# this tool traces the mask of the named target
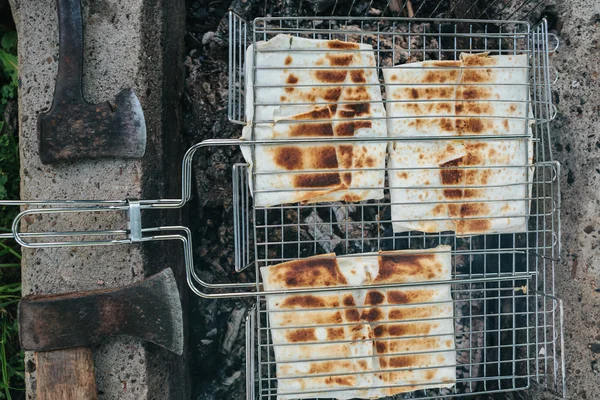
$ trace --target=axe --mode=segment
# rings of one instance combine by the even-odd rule
[[[183,328],[181,303],[173,272],[167,269],[142,281],[120,288],[79,292],[57,295],[37,295],[24,297],[19,305],[19,332],[21,345],[24,350],[36,351],[36,392],[38,400],[80,400],[97,399],[92,352],[88,346],[98,343],[109,336],[122,335],[138,338],[155,343],[179,355],[183,353]]]
[[[39,153],[42,163],[48,164],[60,161],[87,158],[113,157],[120,158],[139,158],[144,155],[146,146],[146,126],[143,112],[139,100],[131,89],[125,89],[118,93],[113,103],[88,104],[83,97],[82,88],[83,53],[82,22],[80,0],[58,0],[59,32],[59,54],[58,71],[53,102],[49,110],[40,114],[38,118]]]

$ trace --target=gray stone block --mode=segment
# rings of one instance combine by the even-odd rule
[[[183,0],[82,0],[82,13],[84,28],[84,97],[93,103],[111,100],[123,88],[132,87],[140,100],[145,113],[148,135],[147,155],[141,160],[94,160],[66,163],[49,166],[41,164],[38,153],[37,115],[51,105],[58,64],[58,30],[56,2],[52,0],[35,1],[11,0],[12,11],[18,28],[20,72],[19,108],[21,160],[21,198],[29,200],[59,199],[74,199],[179,198],[181,148],[179,133],[179,103],[183,79],[182,61],[185,24],[185,5]],[[167,267],[173,268],[176,276],[183,277],[180,243],[44,249],[40,250],[23,249],[23,295],[58,293],[126,285]],[[113,338],[94,349],[97,381],[101,399],[182,399],[189,397],[185,360],[153,345],[127,338]],[[21,231],[125,229],[127,222],[124,214],[119,212],[98,212],[94,213],[64,215],[54,214],[33,216],[24,220]],[[145,227],[178,222],[179,214],[150,211],[142,213]],[[35,365],[28,363],[27,383],[29,400],[35,398]]]
[[[557,52],[550,60],[560,75],[557,84],[553,87],[554,101],[558,108],[558,115],[552,126],[552,140],[555,159],[561,162],[561,196],[562,254],[561,261],[556,263],[556,293],[564,302],[565,361],[568,399],[600,399],[600,372],[598,368],[599,355],[594,345],[600,342],[600,309],[598,305],[600,293],[600,259],[598,253],[600,229],[600,116],[600,3],[596,0],[574,0],[557,3],[556,14],[559,18],[556,24],[561,44]]]

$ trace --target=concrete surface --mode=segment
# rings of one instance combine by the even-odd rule
[[[38,113],[51,105],[58,62],[58,26],[55,0],[32,1],[10,0],[18,30],[20,66],[19,104],[21,161],[21,198],[31,200],[56,199],[109,199],[179,197],[178,179],[164,179],[179,172],[179,104],[182,82],[182,59],[185,13],[184,0],[104,0],[82,1],[82,13],[84,24],[84,96],[91,103],[111,100],[119,90],[130,86],[134,89],[144,108],[148,133],[147,155],[141,160],[99,160],[44,166],[39,160],[36,122]],[[182,276],[181,250],[177,244],[168,245],[66,248],[38,250],[25,249],[23,253],[23,294],[57,293],[125,285],[143,278],[166,267],[172,267],[177,275]],[[177,357],[158,347],[131,339],[114,338],[104,343],[94,350],[98,388],[101,399],[183,399],[188,393],[184,357]],[[24,221],[22,231],[64,230],[121,229],[127,227],[123,213],[107,213],[35,216]],[[151,215],[143,215],[146,227],[177,220],[177,215],[163,215],[155,212]],[[28,400],[35,397],[35,364],[28,354],[27,371]]]
[[[568,396],[572,399],[600,399],[600,275],[600,259],[598,251],[600,226],[600,0],[572,0],[559,2],[557,10],[561,44],[559,51],[552,58],[551,63],[559,70],[560,78],[554,89],[555,100],[558,104],[558,116],[552,127],[554,157],[562,163],[562,262],[557,264],[556,277],[557,294],[564,300],[565,320],[565,347]]]

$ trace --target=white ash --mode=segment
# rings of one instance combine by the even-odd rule
[[[334,249],[341,241],[340,237],[332,232],[332,225],[324,223],[323,219],[313,210],[309,216],[304,219],[304,223],[308,225],[306,228],[309,235],[311,235],[325,251],[325,252],[330,253],[334,251]]]
[[[455,302],[455,342],[457,354],[457,379],[461,380],[472,379],[476,379],[480,377],[481,365],[483,361],[484,333],[470,333],[473,332],[483,332],[484,328],[483,305],[483,301],[479,299],[484,294],[481,292],[469,291],[468,286],[457,286],[456,290],[453,295]],[[462,393],[469,393],[477,390],[474,382],[472,387],[467,383],[463,383],[461,387],[456,388]],[[447,395],[453,393],[454,389],[444,389],[440,391],[440,395]]]
[[[350,232],[348,231],[356,231],[354,222],[350,216],[350,214],[356,212],[356,206],[351,204],[333,203],[332,202],[331,207],[333,212],[338,223],[338,226],[341,232],[348,235]]]
[[[216,328],[214,328],[212,329],[206,333],[206,337],[209,338],[216,336],[218,332]]]
[[[238,338],[239,333],[242,322],[246,313],[246,308],[242,307],[233,310],[230,315],[227,324],[227,330],[224,336],[221,347],[220,351],[224,354],[229,354]]]
[[[364,204],[354,205],[355,204],[332,203],[332,210],[335,216],[339,230],[349,239],[357,239],[355,240],[349,240],[346,244],[346,250],[350,252],[366,252],[378,250],[376,243],[371,244],[368,240],[377,236],[378,226],[374,224],[375,221],[368,220],[369,218],[365,216],[366,221],[361,222],[360,215],[358,219],[354,219],[349,215],[360,213],[367,214],[364,209],[360,211],[359,207],[364,207]]]
[[[455,314],[457,318],[455,326],[456,336],[456,349],[466,349],[457,353],[457,378],[473,379],[480,377],[480,365],[483,361],[483,353],[480,348],[484,348],[484,333],[478,333],[472,334],[471,332],[484,332],[483,301],[472,297],[479,295],[477,292],[470,292],[465,288],[454,293],[456,301]],[[468,364],[472,364],[471,369]],[[470,348],[475,350],[469,351]]]
[[[227,377],[226,377],[222,380],[222,384],[225,386],[231,386],[241,375],[241,371],[235,371],[231,376]]]

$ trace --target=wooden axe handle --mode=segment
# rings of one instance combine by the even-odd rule
[[[97,400],[97,393],[92,352],[90,348],[82,347],[76,347],[74,348],[36,353],[36,386],[37,400]]]

